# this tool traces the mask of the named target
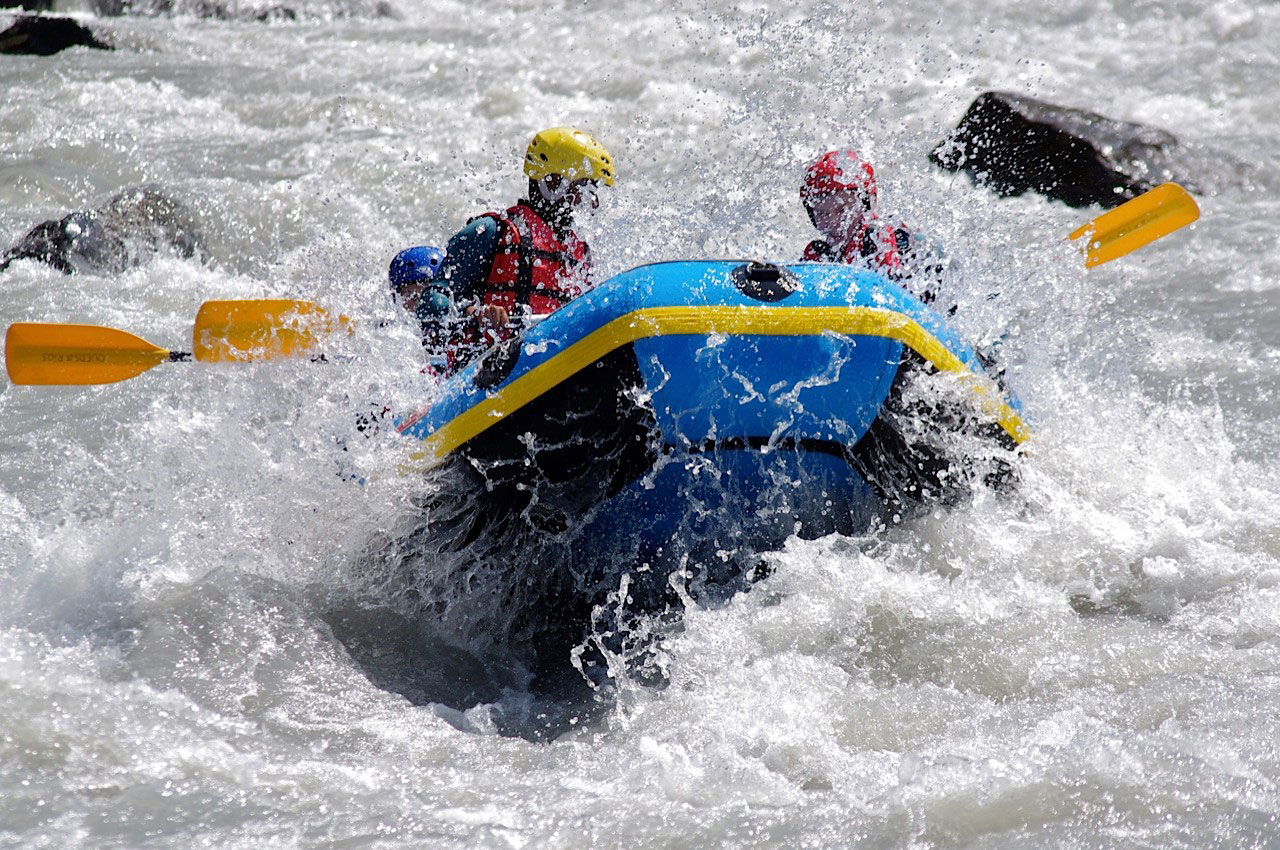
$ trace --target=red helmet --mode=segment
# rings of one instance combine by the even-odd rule
[[[828,151],[808,167],[800,191],[802,201],[807,204],[819,196],[847,190],[855,191],[862,199],[865,206],[870,209],[877,201],[877,189],[873,167],[854,150]]]

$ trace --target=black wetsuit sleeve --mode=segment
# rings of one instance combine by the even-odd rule
[[[469,223],[448,240],[446,254],[440,276],[447,281],[457,303],[462,304],[474,300],[480,293],[488,277],[499,242],[501,223],[490,216],[480,216]]]

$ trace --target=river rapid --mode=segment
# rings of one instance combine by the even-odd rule
[[[393,0],[390,8],[305,1],[290,20],[253,21],[266,5],[232,4],[222,19],[197,18],[195,2],[160,16],[97,17],[89,7],[64,6],[119,49],[0,59],[0,241],[140,183],[162,184],[199,214],[204,252],[193,259],[165,256],[119,274],[67,276],[27,261],[0,275],[0,321],[86,322],[125,329],[166,347],[186,348],[198,304],[212,298],[301,297],[354,316],[358,329],[333,363],[275,362],[230,369],[171,363],[114,386],[0,389],[0,848],[1280,847],[1280,396],[1280,108],[1280,5],[1270,0],[1104,0],[775,4]],[[603,277],[650,260],[709,257],[795,258],[810,234],[796,191],[805,163],[830,146],[856,146],[877,165],[883,207],[944,244],[961,329],[1000,348],[1036,433],[1017,488],[854,536],[788,541],[756,587],[722,604],[690,608],[657,648],[662,684],[621,678],[608,694],[559,702],[529,695],[519,667],[400,615],[376,542],[417,521],[414,503],[431,481],[393,473],[409,450],[394,438],[360,438],[351,412],[372,400],[411,410],[430,397],[416,340],[385,292],[386,263],[401,246],[441,242],[475,212],[507,206],[524,190],[518,162],[533,131],[565,122],[591,130],[617,157],[619,184],[585,226]],[[1009,90],[1173,131],[1205,174],[1201,221],[1137,253],[1086,273],[1062,237],[1093,214],[1033,196],[1002,200],[925,160],[975,95]]]

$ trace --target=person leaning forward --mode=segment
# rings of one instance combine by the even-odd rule
[[[902,224],[890,226],[878,214],[878,186],[873,166],[854,150],[832,150],[823,154],[807,167],[800,189],[800,197],[810,220],[821,237],[808,243],[801,256],[802,261],[847,263],[861,266],[897,281],[926,303],[934,302],[942,274],[940,249],[917,237]]]
[[[590,249],[574,230],[574,212],[584,207],[598,208],[598,187],[615,185],[614,159],[601,144],[585,132],[568,126],[540,131],[528,145],[523,170],[528,179],[528,195],[503,212],[486,212],[474,218],[449,240],[441,272],[454,297],[459,316],[450,339],[450,368],[460,368],[479,352],[514,335],[530,320],[550,314],[592,287]]]

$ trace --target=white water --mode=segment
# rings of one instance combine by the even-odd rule
[[[337,479],[339,464],[369,475],[396,468],[405,447],[355,436],[351,412],[373,397],[410,408],[422,398],[415,339],[402,324],[357,334],[342,365],[272,363],[234,371],[167,365],[124,384],[82,389],[4,387],[0,400],[0,847],[401,847],[1274,846],[1280,799],[1280,479],[1272,460],[1280,446],[1279,328],[1280,7],[1273,2],[907,2],[773,9],[727,2],[598,4],[397,2],[391,20],[313,4],[297,23],[234,23],[185,17],[85,19],[122,49],[0,59],[0,242],[143,181],[162,183],[200,212],[209,253],[205,261],[165,258],[115,277],[68,277],[25,263],[0,276],[0,320],[82,321],[124,328],[165,346],[184,347],[196,306],[213,297],[298,296],[336,306],[370,329],[394,314],[384,289],[386,263],[399,246],[441,240],[474,212],[511,203],[523,187],[516,163],[532,131],[559,122],[588,127],[617,155],[620,184],[588,229],[604,275],[649,260],[703,256],[794,257],[809,234],[794,190],[805,161],[828,146],[856,144],[879,166],[884,205],[946,243],[966,332],[993,337],[1013,328],[1004,350],[1037,432],[1020,488],[858,539],[794,540],[773,559],[774,575],[720,609],[687,611],[684,631],[663,643],[666,688],[628,683],[603,707],[559,706],[569,731],[549,743],[513,735],[557,709],[523,695],[519,677],[382,614],[392,591],[370,581],[365,549],[384,532],[411,524],[418,480],[382,474],[364,488]],[[1090,215],[1033,197],[1002,201],[928,165],[924,156],[982,89],[1012,90],[1170,129],[1193,148],[1214,187],[1197,226],[1086,275],[1060,238]],[[435,703],[373,684],[389,668]]]

